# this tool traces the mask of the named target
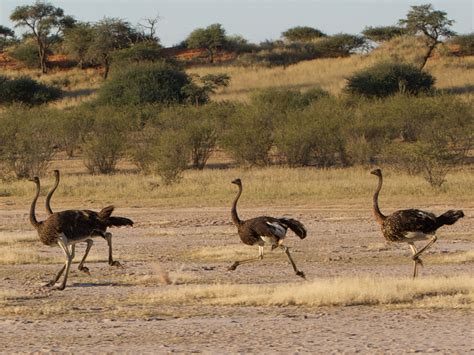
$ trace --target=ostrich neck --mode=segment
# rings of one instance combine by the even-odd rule
[[[378,198],[380,190],[381,190],[383,180],[381,175],[379,178],[378,185],[373,197],[373,212],[376,219],[379,224],[380,224],[387,218],[381,212],[379,208],[378,202]]]
[[[34,229],[38,229],[40,224],[37,220],[35,215],[35,211],[36,203],[40,193],[40,184],[38,183],[36,183],[36,194],[32,202],[30,209],[30,214],[29,216],[31,224],[36,228]]]
[[[51,190],[49,192],[46,198],[46,209],[49,215],[53,214],[53,212],[50,205],[50,201],[59,184],[59,176],[57,176],[56,179],[55,184]]]
[[[235,199],[234,199],[231,212],[232,218],[233,223],[238,226],[239,225],[241,224],[241,221],[238,216],[237,211],[237,203],[241,195],[242,191],[242,187],[243,186],[239,185],[239,190]]]

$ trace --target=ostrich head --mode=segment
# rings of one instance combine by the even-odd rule
[[[238,178],[234,180],[233,179],[232,183],[237,185],[240,186],[242,185],[241,179],[239,178]]]
[[[381,169],[378,168],[373,170],[370,173],[372,174],[380,177],[382,174],[382,173]]]
[[[54,170],[53,173],[55,177],[58,177],[60,173],[59,170]]]

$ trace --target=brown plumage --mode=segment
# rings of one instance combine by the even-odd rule
[[[237,227],[240,238],[243,243],[247,245],[258,245],[259,249],[259,257],[241,261],[237,261],[228,268],[233,271],[241,264],[263,259],[263,245],[270,244],[273,249],[279,247],[284,251],[293,267],[295,274],[305,279],[305,274],[297,268],[289,252],[288,247],[282,245],[289,227],[292,231],[303,240],[306,236],[307,232],[303,224],[295,219],[285,218],[277,218],[264,216],[258,217],[243,221],[238,217],[237,210],[237,203],[242,193],[242,183],[239,178],[231,182],[237,185],[239,189],[238,193],[233,203],[231,213],[233,222]]]
[[[46,196],[45,206],[48,216],[53,214],[50,203],[52,196],[56,190],[60,182],[60,174],[59,170],[54,170],[55,182],[53,186]],[[112,234],[103,232],[100,236],[104,238],[107,242],[108,246],[108,262],[110,266],[123,267],[119,261],[113,259],[112,244]],[[83,265],[88,254],[85,254],[79,266],[79,270],[86,273],[90,273],[88,268]],[[86,213],[92,216],[96,219],[99,217],[96,211],[85,210]],[[125,224],[121,224],[120,219],[115,222],[118,225],[127,225],[127,221],[122,222]],[[111,217],[108,219],[112,222],[117,218],[121,217]],[[72,251],[75,252],[75,247],[73,244]],[[105,209],[110,207],[110,206]]]
[[[413,277],[417,277],[417,270],[418,264],[423,265],[420,256],[438,239],[435,235],[437,229],[444,225],[451,225],[464,216],[463,210],[450,210],[437,217],[432,213],[416,209],[399,210],[388,216],[383,215],[379,209],[378,198],[383,182],[382,173],[381,169],[375,169],[370,173],[379,177],[378,185],[373,197],[373,212],[376,220],[381,227],[382,233],[386,240],[390,242],[401,242],[409,244],[413,254],[412,258],[414,261],[414,268]],[[427,239],[431,239],[421,250],[416,249],[414,242]]]
[[[107,238],[110,233],[106,232],[107,228],[113,226],[123,226],[127,225],[132,226],[134,222],[129,219],[121,217],[111,217],[114,207],[110,206],[106,207],[99,212],[84,210],[67,210],[51,214],[45,221],[39,221],[36,219],[35,212],[36,203],[40,193],[40,181],[37,176],[32,179],[36,185],[36,194],[32,202],[30,210],[30,221],[38,233],[38,235],[43,244],[50,246],[56,244],[60,246],[66,255],[66,263],[52,281],[47,284],[47,286],[54,286],[65,270],[66,272],[62,282],[58,289],[62,290],[65,288],[69,271],[74,255],[74,244],[81,242],[87,242],[87,246],[85,254],[80,264],[80,269],[93,243],[91,238],[95,236],[100,236]]]

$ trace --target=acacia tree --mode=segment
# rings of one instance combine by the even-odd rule
[[[9,19],[15,22],[15,27],[27,27],[35,39],[37,44],[41,69],[43,73],[47,73],[46,59],[47,61],[47,52],[53,41],[63,29],[74,26],[75,20],[70,16],[65,16],[63,9],[56,7],[49,3],[41,1],[37,1],[32,5],[17,6],[11,14]]]
[[[443,11],[436,11],[431,4],[424,4],[426,5],[415,6],[411,6],[412,10],[409,11],[406,19],[399,20],[399,24],[405,27],[408,32],[414,34],[421,34],[425,37],[425,42],[428,48],[421,65],[420,69],[423,69],[428,59],[435,48],[441,41],[443,37],[452,37],[455,33],[448,28],[455,22],[447,18],[447,13]]]
[[[291,42],[309,42],[317,38],[328,36],[317,29],[311,27],[305,26],[296,26],[298,27],[291,28],[286,31],[282,33],[282,37]]]
[[[88,23],[80,22],[75,25],[75,26],[64,31],[64,45],[68,53],[73,56],[75,60],[77,60],[79,67],[83,70],[87,57],[88,51],[94,39],[94,29],[92,25]]]
[[[213,24],[205,28],[199,28],[193,31],[188,37],[186,41],[188,48],[204,48],[208,53],[209,62],[212,63],[214,62],[214,57],[215,51],[225,45],[226,41],[226,37],[225,30],[222,25],[217,23],[218,24]]]
[[[103,77],[107,79],[111,64],[112,58],[112,53],[117,50],[130,47],[129,46],[138,40],[138,35],[128,22],[121,19],[113,18],[105,18],[94,26],[94,31],[93,40],[88,50],[87,55],[88,59],[103,66],[104,70]]]

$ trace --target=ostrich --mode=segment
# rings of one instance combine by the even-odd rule
[[[378,185],[373,197],[373,211],[376,221],[381,227],[382,233],[386,240],[390,242],[396,242],[407,243],[410,247],[413,254],[412,258],[414,262],[413,278],[416,278],[418,273],[418,265],[423,266],[420,256],[429,248],[430,248],[437,239],[435,235],[436,230],[444,225],[451,225],[464,216],[463,210],[450,210],[437,217],[432,213],[423,211],[416,209],[399,210],[388,216],[383,215],[379,209],[378,200],[378,196],[381,189],[383,180],[381,169],[374,169],[371,174],[378,176]],[[428,243],[418,251],[413,242],[430,239]]]
[[[59,184],[60,180],[60,173],[58,169],[53,171],[55,178],[55,182],[53,186],[47,195],[45,202],[45,206],[48,216],[53,214],[50,204],[51,199]],[[112,234],[108,232],[104,233],[98,235],[102,237],[107,241],[109,251],[108,262],[110,266],[123,267],[119,261],[113,260],[112,245]],[[79,265],[79,270],[88,274],[90,274],[89,269],[83,266],[83,264],[88,253],[88,251],[86,248],[86,253],[83,259]],[[88,214],[97,216],[97,212],[88,210],[85,210]],[[75,251],[75,245],[72,245],[72,255]],[[92,247],[92,242],[89,248]],[[89,247],[89,242],[87,241],[88,245]]]
[[[235,270],[239,265],[263,259],[263,246],[270,243],[272,250],[279,247],[285,252],[297,276],[305,278],[305,274],[297,268],[289,252],[289,248],[283,245],[288,227],[298,236],[302,239],[306,238],[307,232],[303,224],[295,219],[277,218],[262,216],[243,221],[238,216],[236,207],[239,199],[242,193],[242,183],[240,179],[236,179],[231,182],[239,187],[237,195],[233,202],[231,213],[233,222],[237,227],[240,238],[243,243],[249,245],[258,245],[259,249],[259,255],[255,258],[234,262],[229,268],[229,270]]]
[[[87,242],[87,247],[84,256],[80,264],[80,269],[93,244],[92,237],[97,236],[107,237],[106,228],[113,226],[132,226],[134,222],[129,219],[122,217],[110,217],[115,207],[111,206],[103,208],[99,213],[85,210],[68,210],[54,213],[42,222],[37,220],[35,214],[36,203],[40,193],[40,181],[38,177],[34,177],[32,180],[36,185],[36,194],[32,202],[29,216],[30,222],[37,231],[39,237],[43,244],[50,246],[56,244],[58,244],[66,255],[66,260],[65,264],[54,278],[46,286],[54,286],[65,270],[66,271],[62,282],[58,289],[62,290],[65,288],[69,271],[74,255],[74,244],[81,242]]]

